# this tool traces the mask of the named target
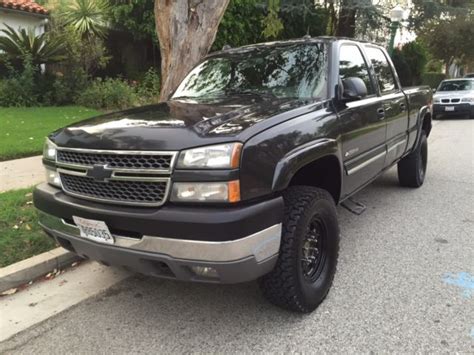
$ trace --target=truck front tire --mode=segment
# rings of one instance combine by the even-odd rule
[[[259,281],[260,286],[264,295],[271,303],[289,310],[305,313],[313,311],[325,298],[331,286],[336,269],[339,246],[339,228],[334,200],[327,191],[309,186],[293,186],[284,191],[285,211],[280,252],[276,266],[270,273],[262,277]]]
[[[401,160],[398,164],[398,176],[400,185],[407,187],[414,187],[416,188],[422,186],[426,175],[428,155],[428,148],[427,137],[425,131],[422,131],[419,143],[415,150]]]

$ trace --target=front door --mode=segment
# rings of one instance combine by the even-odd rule
[[[378,95],[372,78],[369,74],[368,66],[359,47],[355,44],[343,44],[340,48],[339,76],[341,80],[350,77],[360,77],[367,86],[367,96],[361,99],[347,103],[338,113],[342,135],[342,151],[345,174],[343,190],[343,196],[348,195],[376,176],[384,167],[386,148],[385,144],[386,136],[385,112],[382,100]]]

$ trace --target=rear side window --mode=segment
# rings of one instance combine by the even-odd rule
[[[396,88],[395,79],[391,68],[385,55],[381,49],[373,47],[366,47],[366,52],[368,57],[371,61],[375,72],[380,89],[382,93],[387,93],[395,90]]]
[[[343,45],[340,49],[340,53],[339,72],[340,78],[343,79],[350,77],[357,77],[363,80],[367,88],[367,94],[371,95],[375,93],[369,73],[367,64],[364,59],[360,50],[357,46],[353,45]]]

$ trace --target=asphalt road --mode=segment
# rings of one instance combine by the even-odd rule
[[[140,276],[127,279],[100,295],[83,302],[1,344],[0,353],[61,354],[66,353],[239,352],[267,351],[330,352],[474,352],[474,120],[436,121],[429,142],[429,166],[424,187],[415,190],[398,187],[396,169],[391,170],[355,197],[367,205],[367,210],[359,217],[342,208],[338,208],[342,233],[339,267],[333,287],[324,303],[311,315],[292,314],[267,304],[260,294],[256,283],[228,286],[199,285],[159,280]]]

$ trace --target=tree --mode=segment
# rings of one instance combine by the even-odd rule
[[[75,67],[79,64],[87,74],[92,74],[98,69],[104,68],[110,59],[107,55],[107,51],[104,42],[109,26],[109,21],[110,5],[108,0],[58,0],[53,6],[51,35],[64,43],[66,47],[68,55],[66,67]]]
[[[79,34],[84,37],[104,37],[107,29],[107,18],[109,11],[109,4],[107,0],[74,0],[64,7],[61,11],[60,18],[65,26],[71,26]]]
[[[155,16],[156,28],[159,40],[162,60],[161,65],[162,84],[160,96],[160,100],[167,100],[188,72],[206,55],[214,42],[219,24],[230,0],[178,0],[174,1],[164,0],[155,0]]]
[[[424,73],[428,58],[427,52],[423,45],[415,41],[413,41],[406,44],[400,49],[395,48],[392,58],[401,82],[403,86],[407,86],[420,85],[422,81],[422,74]]]
[[[154,12],[154,0],[111,0],[110,12],[111,22],[112,26],[117,29],[124,30],[132,34],[133,38],[136,40],[152,40],[157,43],[158,43],[156,32]]]
[[[50,38],[47,33],[36,35],[33,29],[21,29],[17,31],[7,25],[5,29],[0,30],[3,34],[0,38],[0,51],[5,52],[5,56],[11,61],[13,65],[17,67],[21,66],[26,56],[30,58],[32,64],[37,67],[42,64],[59,62],[65,58],[66,52],[64,44],[61,42]]]
[[[474,43],[474,27],[470,18],[463,17],[457,18],[452,18],[435,22],[431,20],[420,32],[420,38],[434,57],[443,61],[447,72],[450,65],[454,62],[461,65],[466,64],[474,59],[474,46],[471,45]]]
[[[211,50],[218,50],[222,49],[224,45],[229,45],[235,47],[261,42],[263,39],[262,30],[263,32],[262,21],[265,15],[265,9],[260,0],[230,0],[229,4],[221,21],[217,33],[216,38]]]
[[[408,18],[408,26],[410,30],[420,31],[428,24],[442,20],[457,18],[472,15],[474,8],[474,3],[470,0],[434,0],[430,1],[422,0],[412,0],[413,7]]]

